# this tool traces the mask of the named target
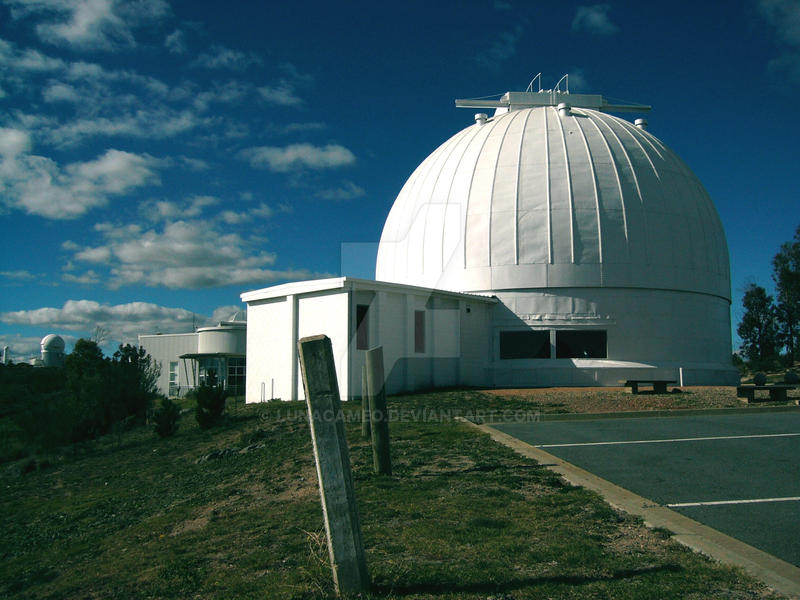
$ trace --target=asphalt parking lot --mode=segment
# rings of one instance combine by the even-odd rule
[[[800,412],[765,413],[761,414],[682,415],[653,418],[630,418],[502,424],[492,425],[496,429],[569,462],[613,483],[800,567]]]

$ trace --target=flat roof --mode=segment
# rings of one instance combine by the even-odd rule
[[[243,302],[252,302],[260,300],[272,299],[290,295],[298,295],[338,289],[398,292],[407,292],[442,296],[473,301],[480,301],[494,304],[497,300],[494,296],[450,291],[402,284],[348,277],[331,278],[286,283],[242,293],[240,297]]]

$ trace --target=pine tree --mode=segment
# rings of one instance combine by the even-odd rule
[[[738,334],[743,342],[743,351],[753,367],[760,369],[768,368],[777,356],[777,334],[776,311],[772,297],[768,295],[763,287],[751,283],[746,290],[743,299],[743,304],[745,312],[737,329]]]
[[[787,348],[787,357],[790,364],[800,357],[800,317],[800,226],[798,226],[792,241],[784,243],[773,259],[773,278],[776,284],[777,298],[776,314],[778,322],[778,342]]]

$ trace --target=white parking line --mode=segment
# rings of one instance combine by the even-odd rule
[[[720,440],[747,439],[786,437],[795,437],[800,436],[800,433],[780,433],[776,434],[767,434],[726,436],[683,438],[621,441],[595,442],[569,443],[561,444],[546,444],[536,445],[537,448],[558,448],[588,446],[618,445],[633,444],[675,443],[682,442]]]
[[[767,498],[755,499],[733,500],[718,501],[698,502],[676,503],[667,504],[666,506],[670,508],[678,508],[704,506],[731,505],[760,503],[800,501],[800,496],[795,497],[789,497]]]

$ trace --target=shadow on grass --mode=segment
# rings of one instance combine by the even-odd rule
[[[641,568],[617,570],[609,574],[585,575],[554,575],[514,579],[504,582],[467,583],[422,582],[406,585],[373,584],[371,592],[382,594],[391,594],[401,596],[420,594],[430,594],[434,595],[459,593],[470,594],[504,593],[526,588],[551,584],[560,585],[583,585],[601,582],[609,582],[632,578],[639,576],[660,573],[675,573],[685,570],[677,565],[662,565]]]

